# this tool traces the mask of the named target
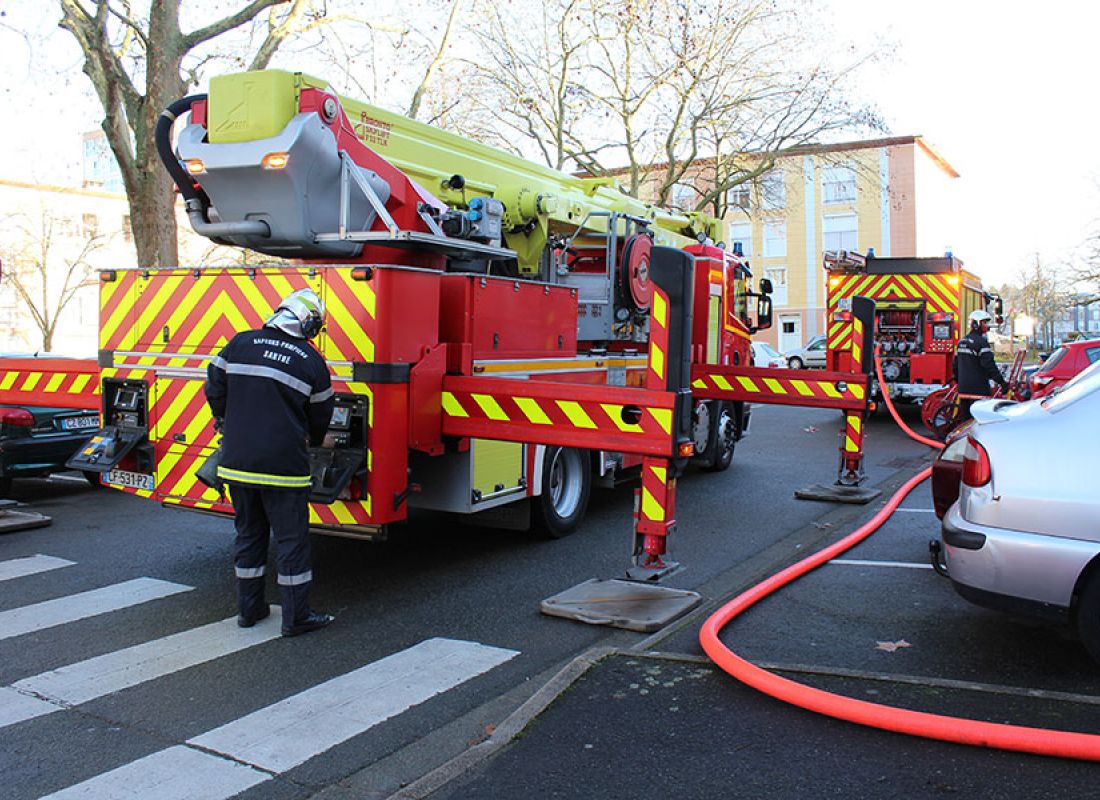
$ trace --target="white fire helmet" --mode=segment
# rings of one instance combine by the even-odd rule
[[[297,338],[312,339],[321,331],[325,320],[325,309],[323,303],[312,289],[301,289],[290,294],[281,302],[272,315],[265,321],[264,326],[278,329],[289,335]]]
[[[982,323],[989,323],[993,320],[991,314],[984,310],[979,309],[972,312],[969,317],[971,328],[975,329],[981,326]]]

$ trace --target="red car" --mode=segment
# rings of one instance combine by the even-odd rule
[[[1100,359],[1100,339],[1082,339],[1062,345],[1054,351],[1030,377],[1029,382],[1032,399],[1044,396],[1062,385],[1085,368]]]

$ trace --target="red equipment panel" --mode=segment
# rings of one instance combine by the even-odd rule
[[[910,367],[910,382],[920,384],[944,384],[953,379],[952,370],[953,355],[946,353],[913,354],[909,359]]]
[[[473,359],[533,358],[577,353],[577,294],[575,289],[519,280],[477,275],[450,274],[442,276],[442,289],[440,323],[442,341],[456,344],[471,343]]]

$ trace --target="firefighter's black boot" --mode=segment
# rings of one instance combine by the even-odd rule
[[[283,585],[279,586],[282,603],[282,636],[291,637],[321,629],[331,623],[335,619],[332,615],[315,612],[310,609],[308,600],[309,582],[292,586]]]
[[[239,627],[249,628],[270,615],[270,609],[264,597],[265,580],[263,576],[246,578],[237,578],[237,594],[239,615],[237,621]]]

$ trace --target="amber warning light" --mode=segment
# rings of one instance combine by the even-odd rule
[[[289,154],[285,152],[273,152],[264,156],[261,162],[261,166],[265,169],[273,170],[282,169],[286,167],[289,161]]]

